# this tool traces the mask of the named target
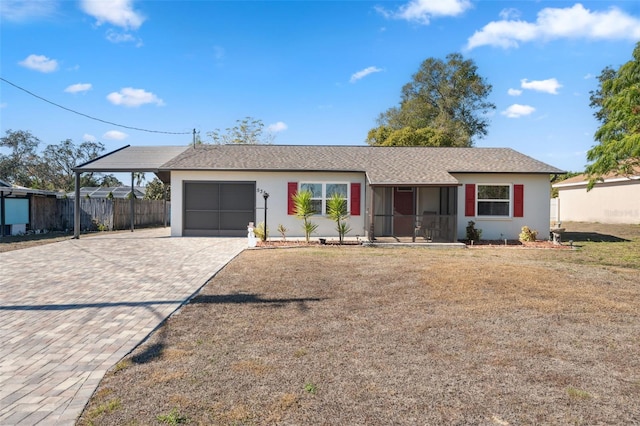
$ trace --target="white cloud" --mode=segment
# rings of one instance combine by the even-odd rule
[[[354,83],[370,74],[379,72],[383,71],[382,69],[374,66],[371,66],[364,69],[353,74],[350,79],[350,83]]]
[[[128,32],[119,32],[112,29],[109,29],[106,33],[107,40],[113,43],[135,43],[136,47],[141,47],[143,44],[142,39],[139,38]]]
[[[97,139],[94,135],[88,134],[85,133],[83,136],[83,141],[90,142],[95,142]]]
[[[125,133],[116,130],[113,130],[106,132],[103,136],[104,139],[111,140],[122,140],[126,139],[129,135]]]
[[[131,29],[136,30],[141,26],[145,18],[140,12],[133,10],[133,0],[81,0],[81,7],[84,12],[96,18],[98,26],[106,22],[113,25],[127,29]]]
[[[565,8],[545,8],[538,13],[536,21],[531,23],[523,21],[504,18],[500,21],[494,21],[489,23],[479,31],[475,32],[467,41],[467,50],[486,45],[505,48],[518,47],[520,43],[536,40],[550,40],[562,38],[568,38],[572,39],[581,38],[594,40],[613,39],[625,39],[634,41],[640,39],[640,19],[627,14],[615,7],[603,12],[590,10],[578,3],[571,7]]]
[[[518,9],[514,8],[506,8],[508,9],[503,9],[499,14],[500,18],[504,20],[516,19],[520,19],[521,13]]]
[[[88,83],[79,83],[68,86],[64,91],[68,93],[77,93],[84,92],[88,91],[92,89],[92,84]]]
[[[154,94],[141,89],[128,88],[122,88],[119,92],[113,92],[107,95],[107,99],[112,103],[116,105],[121,105],[129,107],[137,107],[146,104],[155,104],[162,107],[164,104],[163,100],[159,98]]]
[[[58,2],[54,0],[2,0],[0,3],[0,17],[9,21],[22,22],[33,19],[47,17],[54,14],[58,6]]]
[[[522,94],[522,90],[510,88],[507,93],[511,96],[519,96]]]
[[[32,54],[18,64],[22,65],[27,68],[45,73],[53,72],[58,69],[58,62],[43,55],[38,55]]]
[[[276,133],[281,132],[287,129],[289,127],[283,122],[279,121],[268,126],[267,130],[272,133]]]
[[[453,16],[457,16],[461,14],[472,6],[470,0],[412,0],[401,6],[395,11],[390,11],[380,6],[376,7],[376,10],[385,17],[389,19],[400,19],[427,25],[433,17]]]
[[[558,94],[557,90],[563,86],[555,78],[551,78],[551,79],[535,81],[528,81],[528,79],[521,79],[521,88],[552,94]]]
[[[219,46],[215,45],[217,46],[213,46],[214,56],[216,60],[220,60],[224,58],[226,53],[225,49],[223,47]]]
[[[500,114],[507,116],[509,118],[518,118],[532,114],[535,110],[535,108],[527,105],[513,104]]]

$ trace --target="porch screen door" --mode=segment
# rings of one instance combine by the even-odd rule
[[[415,193],[414,188],[408,187],[395,187],[393,193],[394,205],[393,235],[400,237],[403,236],[413,236],[415,224]]]

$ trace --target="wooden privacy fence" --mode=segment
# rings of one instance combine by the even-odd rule
[[[82,198],[80,202],[80,227],[81,231],[92,230],[118,230],[129,229],[131,224],[130,200],[118,199],[92,199]],[[69,198],[61,199],[42,198],[38,197],[32,200],[32,218],[31,229],[70,230],[74,228],[74,199]],[[134,227],[162,226],[164,222],[169,223],[170,213],[170,203],[159,200],[142,200],[136,199],[134,205]]]

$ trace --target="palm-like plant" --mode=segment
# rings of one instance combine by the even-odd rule
[[[316,213],[313,206],[312,197],[312,193],[309,191],[299,191],[291,197],[294,203],[294,212],[295,216],[303,220],[303,229],[305,233],[305,237],[307,244],[309,241],[310,235],[317,230],[318,225],[310,221],[310,217]]]
[[[339,235],[339,241],[341,245],[346,233],[350,232],[351,228],[346,221],[349,217],[349,213],[347,209],[347,203],[340,193],[334,193],[327,201],[327,214],[328,218],[336,222],[336,229]]]

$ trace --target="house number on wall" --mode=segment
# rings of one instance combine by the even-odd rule
[[[256,192],[260,194],[265,194],[266,192],[266,191],[260,188],[256,188]]]

